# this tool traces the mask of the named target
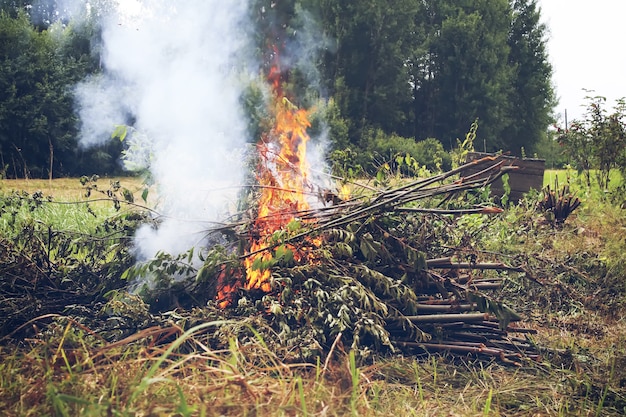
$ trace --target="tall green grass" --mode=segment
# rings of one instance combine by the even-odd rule
[[[22,228],[32,224],[43,225],[57,231],[61,231],[85,234],[91,234],[95,232],[96,227],[108,218],[114,217],[137,208],[126,206],[122,206],[121,210],[116,210],[113,203],[103,194],[94,191],[88,199],[85,195],[85,190],[76,177],[71,179],[39,180],[0,180],[0,236],[10,237]],[[107,188],[110,181],[117,180],[136,194],[136,200],[140,202],[141,186],[140,180],[133,178],[118,178],[109,180],[100,180],[100,187]],[[33,195],[40,192],[43,197],[38,204],[33,200]]]
[[[609,191],[609,192],[624,184],[624,179],[619,170],[612,170],[610,174],[609,190],[601,190],[595,177],[595,173],[592,169],[591,176],[591,187],[588,186],[586,178],[583,174],[579,174],[575,169],[547,169],[544,173],[543,186],[549,185],[553,187],[556,180],[561,185],[569,183],[572,190],[584,194],[591,194],[597,197]]]

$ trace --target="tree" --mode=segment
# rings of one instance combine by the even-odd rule
[[[370,132],[381,130],[387,138],[399,136],[420,141],[432,136],[450,148],[478,117],[480,125],[476,147],[517,152],[538,142],[548,125],[554,96],[550,83],[551,70],[545,47],[545,29],[539,22],[540,13],[535,0],[366,0],[361,1],[303,0],[282,1],[254,0],[250,5],[255,24],[251,29],[256,37],[252,45],[266,73],[278,54],[283,84],[296,105],[307,107],[318,102],[320,93],[331,100],[327,110],[331,115],[331,138],[336,149],[352,148],[358,151],[372,145]],[[71,172],[79,168],[80,158],[76,158],[76,121],[72,109],[71,86],[86,74],[100,71],[97,57],[91,54],[93,43],[100,35],[94,16],[109,12],[114,0],[95,0],[74,10],[57,8],[68,3],[55,0],[44,2],[0,0],[1,21],[0,36],[0,164],[10,165],[9,174],[16,176]],[[87,24],[80,25],[66,20],[54,21],[58,11],[60,16],[79,15]],[[317,18],[319,33],[312,29],[310,15]],[[98,157],[110,169],[115,159]],[[251,105],[252,95],[242,100]],[[321,54],[309,53],[317,47]],[[304,65],[304,56],[311,59]]]
[[[508,43],[510,50],[508,62],[513,71],[512,83],[513,88],[508,101],[511,113],[510,125],[503,130],[501,147],[505,147],[518,155],[522,146],[528,150],[532,149],[545,137],[548,127],[553,121],[551,114],[556,102],[551,82],[552,72],[552,67],[549,62],[546,47],[546,26],[540,22],[540,10],[537,5],[537,0],[513,0],[513,18]]]
[[[321,0],[319,6],[322,10],[323,26],[328,36],[336,40],[336,49],[326,57],[324,72],[330,94],[334,96],[341,109],[344,116],[351,120],[351,135],[354,142],[359,142],[362,134],[367,126],[380,127],[386,131],[403,133],[407,125],[411,99],[407,71],[405,64],[413,40],[414,16],[418,8],[418,3],[412,0],[395,1],[383,0],[375,0],[347,2],[336,2]]]
[[[491,148],[495,146],[510,114],[507,105],[511,89],[511,69],[507,64],[509,49],[507,41],[511,19],[511,11],[507,0],[481,1],[432,1],[424,3],[424,13],[419,18],[423,40],[418,44],[411,62],[414,103],[416,138],[437,137],[445,144],[452,145],[457,137],[466,130],[477,117],[480,121],[480,134]]]
[[[535,0],[459,0],[352,1],[308,0],[308,8],[316,5],[325,33],[337,43],[326,55],[323,63],[325,83],[349,124],[351,143],[363,145],[362,133],[366,127],[381,128],[387,134],[397,133],[420,140],[434,136],[450,148],[478,117],[480,124],[478,147],[520,153],[522,146],[529,148],[541,138],[550,122],[554,96],[550,81],[552,70],[547,60],[544,35],[546,30],[539,22],[540,13]]]
[[[583,120],[574,120],[569,130],[561,131],[558,140],[563,147],[565,152],[570,158],[571,163],[585,176],[588,186],[591,186],[591,170],[596,169],[596,178],[601,189],[608,190],[611,170],[619,169],[622,173],[626,173],[626,103],[624,99],[619,100],[612,113],[608,114],[604,107],[606,97],[597,96],[587,97],[589,103]]]
[[[63,41],[75,41],[70,28],[52,27],[48,30],[39,31],[32,25],[24,12],[19,12],[15,18],[4,12],[0,12],[0,107],[0,162],[7,175],[15,177],[46,177],[54,174],[68,174],[76,170],[77,129],[73,103],[72,88],[75,82],[84,77],[88,68],[93,65],[91,56],[79,53],[75,48]]]

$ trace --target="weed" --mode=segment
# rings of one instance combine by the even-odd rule
[[[488,417],[491,411],[491,406],[493,391],[494,390],[490,389],[486,400],[485,405],[483,409],[483,417]]]
[[[554,190],[547,186],[543,189],[543,198],[538,202],[538,207],[544,214],[549,222],[557,226],[562,225],[573,211],[580,206],[581,203],[579,199],[572,194],[569,189],[569,184],[564,185],[561,189],[559,186],[558,177],[555,181]]]
[[[350,402],[352,415],[358,416],[358,411],[356,406],[359,395],[359,370],[356,365],[356,355],[353,349],[349,353],[349,367],[352,385],[351,397]]]

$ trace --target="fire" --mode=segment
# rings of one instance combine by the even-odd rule
[[[273,258],[271,251],[265,250],[270,244],[270,239],[273,233],[286,227],[294,218],[298,211],[310,209],[310,205],[306,198],[308,186],[309,168],[306,159],[306,148],[309,137],[307,130],[311,125],[309,119],[310,111],[298,108],[283,94],[280,68],[276,65],[270,69],[268,79],[271,89],[270,109],[275,122],[271,130],[264,135],[257,145],[259,157],[259,163],[256,175],[260,190],[256,218],[251,228],[250,237],[250,247],[244,260],[245,273],[246,277],[242,287],[248,290],[258,289],[267,293],[271,290],[270,278],[271,273],[270,269],[254,267],[255,263],[269,261]],[[233,285],[223,285],[219,291],[217,299],[220,307],[228,306],[232,299]],[[293,247],[294,251],[295,260],[302,258]]]
[[[346,201],[344,200],[349,200],[351,196],[351,192],[350,189],[347,184],[342,184],[339,190],[339,196],[341,200]]]
[[[258,145],[260,161],[257,177],[261,190],[258,206],[258,213],[254,226],[257,236],[253,236],[249,255],[244,262],[247,277],[244,288],[249,289],[260,289],[266,292],[270,290],[270,269],[255,269],[251,266],[258,259],[265,261],[271,259],[271,252],[261,250],[268,246],[268,239],[274,232],[283,228],[294,219],[296,212],[310,208],[305,192],[309,170],[306,160],[306,146],[309,139],[307,130],[310,126],[308,110],[299,109],[286,98],[279,95],[281,91],[279,85],[274,84],[273,110],[275,121],[274,127]]]

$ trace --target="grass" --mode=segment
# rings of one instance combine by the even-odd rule
[[[582,173],[580,175],[576,170],[570,169],[545,169],[544,176],[543,186],[547,185],[554,186],[556,179],[559,184],[563,185],[569,182],[573,191],[589,195],[591,194],[597,197],[605,193],[605,191],[599,189],[597,180],[595,176],[595,171],[591,170],[591,189],[588,188],[585,177]],[[610,174],[609,191],[615,190],[616,187],[624,183],[620,171],[613,169]]]
[[[51,181],[46,179],[0,179],[0,193],[6,193],[12,191],[24,191],[31,193],[38,191],[42,191],[46,195],[54,196],[55,200],[72,202],[85,200],[84,193],[84,188],[82,187],[78,178],[59,178]],[[131,190],[135,196],[137,201],[139,201],[143,187],[141,179],[133,177],[113,177],[111,178],[100,178],[97,182],[98,186],[106,190],[111,182],[118,181],[125,187]]]
[[[101,355],[88,347],[74,349],[37,346],[19,353],[3,351],[0,410],[15,416],[62,415],[129,415],[357,415],[361,416],[412,415],[416,416],[559,415],[621,415],[602,404],[612,393],[611,382],[602,387],[581,379],[585,377],[571,371],[538,366],[517,370],[497,365],[439,356],[426,360],[404,357],[384,358],[371,365],[354,366],[349,353],[340,355],[324,372],[320,364],[285,364],[260,345],[248,345],[240,352],[203,350],[182,355],[176,353],[175,342],[156,348],[140,344],[123,346]],[[263,367],[259,362],[278,362],[276,367]],[[188,334],[180,337],[186,340],[194,339]]]
[[[533,338],[546,351],[542,361],[514,368],[469,357],[442,355],[415,357],[399,355],[380,356],[362,364],[338,342],[334,357],[314,363],[287,363],[275,352],[271,351],[258,333],[249,344],[230,339],[220,351],[208,348],[202,333],[220,324],[209,321],[185,332],[174,323],[170,328],[148,328],[113,345],[88,334],[80,324],[60,318],[47,328],[45,337],[26,340],[19,344],[0,343],[0,415],[29,416],[140,416],[243,416],[269,415],[290,416],[388,416],[617,416],[626,413],[626,255],[623,250],[626,239],[626,217],[623,209],[590,195],[561,228],[556,229],[542,221],[541,216],[523,207],[509,209],[489,225],[490,234],[483,238],[486,249],[513,256],[526,255],[531,270],[540,272],[535,282],[512,279],[503,293],[525,317],[525,323],[539,331]],[[31,193],[47,183],[56,199],[80,199],[80,192],[70,180],[37,183],[31,179],[26,185]],[[71,205],[49,206],[56,212],[45,215],[69,227],[90,220],[78,217]],[[1,182],[0,193],[7,193],[16,183]],[[97,216],[108,216],[109,205]]]
[[[94,227],[103,220],[120,214],[106,195],[111,183],[118,181],[122,187],[129,189],[133,194],[135,202],[142,202],[141,197],[144,188],[140,179],[131,177],[104,178],[97,181],[98,188],[101,192],[93,190],[88,198],[85,194],[86,190],[77,178],[68,178],[49,180],[38,179],[20,180],[0,179],[0,196],[9,196],[16,191],[24,202],[22,209],[12,216],[4,215],[0,217],[0,233],[5,236],[10,235],[12,229],[34,222],[51,226],[56,230],[84,233],[93,233]],[[30,204],[33,202],[32,195],[41,191],[43,200],[48,201],[51,197],[51,202],[43,204],[33,211]],[[122,205],[121,211],[134,210],[134,206]],[[87,206],[90,210],[76,209]]]

